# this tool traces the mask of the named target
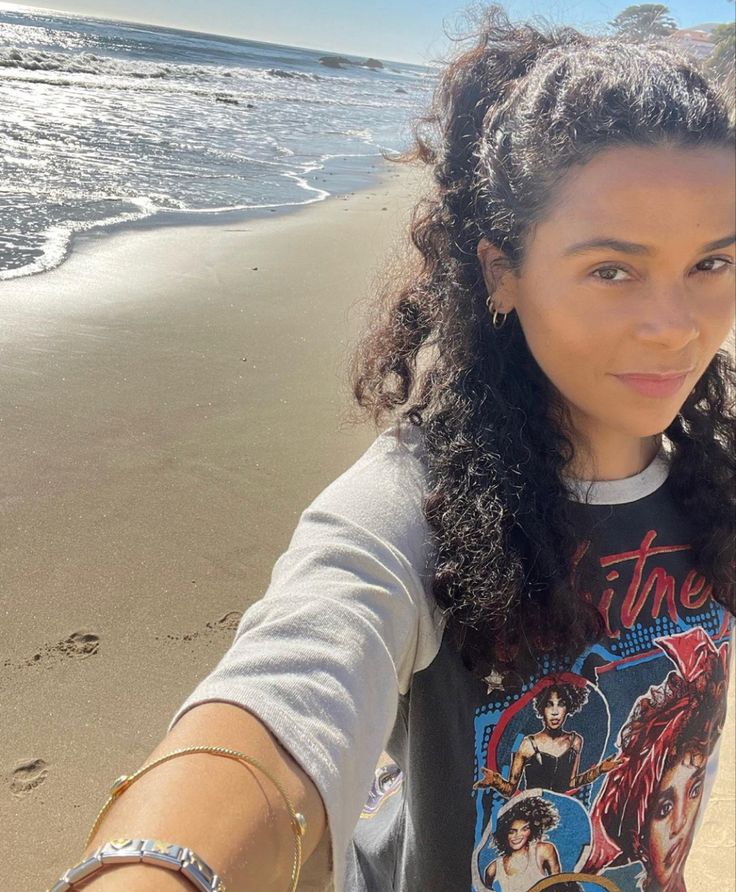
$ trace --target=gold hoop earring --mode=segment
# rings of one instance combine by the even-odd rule
[[[503,327],[507,320],[509,313],[500,313],[496,308],[493,300],[493,296],[489,295],[486,301],[486,304],[490,313],[492,313],[492,325],[494,329],[499,329]],[[500,322],[498,321],[500,317]]]

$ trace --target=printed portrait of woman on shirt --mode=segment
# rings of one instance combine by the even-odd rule
[[[655,642],[677,666],[660,685],[651,687],[635,704],[620,736],[621,764],[607,776],[592,809],[593,845],[584,870],[594,872],[640,861],[644,869],[639,878],[639,887],[646,892],[686,892],[683,870],[694,836],[703,793],[708,760],[719,738],[725,720],[728,652],[726,643],[717,648],[701,627],[685,633],[659,639]]]
[[[503,892],[527,892],[540,880],[548,876],[560,873],[560,858],[555,845],[544,838],[547,832],[558,826],[560,818],[558,811],[553,804],[542,798],[540,790],[522,794],[502,807],[498,814],[496,826],[493,835],[494,846],[500,855],[486,867],[485,881],[489,889],[495,881]]]
[[[581,774],[579,768],[584,739],[578,732],[564,730],[567,718],[580,712],[589,700],[587,686],[558,681],[552,676],[533,701],[534,712],[542,723],[542,729],[524,737],[518,749],[513,755],[509,780],[504,779],[500,773],[486,767],[482,768],[483,778],[474,785],[474,789],[492,787],[507,798],[517,791],[523,776],[526,789],[539,788],[562,793],[588,785],[616,766],[616,759],[606,759]]]

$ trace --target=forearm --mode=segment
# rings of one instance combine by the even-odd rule
[[[577,774],[571,779],[570,788],[572,790],[591,784],[601,776],[602,770],[600,765],[595,765],[583,773]]]
[[[207,754],[194,754],[175,758],[153,769],[132,784],[114,803],[82,857],[92,853],[100,844],[119,837],[153,838],[190,847],[221,876],[229,892],[284,892],[288,887],[293,863],[295,839],[288,810],[276,788],[264,774],[228,759]],[[307,817],[307,833],[303,840],[305,861],[317,845],[325,829],[325,817],[321,799],[314,785],[258,720],[234,705],[219,703],[201,704],[185,714],[147,760],[146,764],[175,749],[198,745],[224,746],[241,751],[262,763],[282,783],[294,808]],[[177,892],[194,889],[188,881],[160,867],[137,864],[107,868],[82,887],[91,892]]]
[[[490,786],[507,798],[511,797],[515,791],[518,784],[518,781],[511,780],[507,781],[497,772],[492,772],[492,776],[484,786]]]
[[[519,782],[506,781],[499,775],[496,781],[493,785],[495,789],[505,797],[509,798],[513,795]]]

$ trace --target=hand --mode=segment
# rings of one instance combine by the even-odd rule
[[[623,765],[625,761],[624,757],[620,755],[616,756],[612,756],[605,759],[600,763],[600,768],[601,774],[605,774]]]
[[[499,773],[491,769],[484,767],[481,768],[482,775],[482,779],[473,784],[473,790],[491,786],[496,787],[499,780],[503,780],[502,779]]]

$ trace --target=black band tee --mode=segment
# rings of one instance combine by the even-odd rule
[[[684,516],[671,495],[665,451],[635,477],[586,485],[570,480],[571,510],[582,550],[595,541],[595,560],[603,579],[600,589],[586,593],[605,619],[605,636],[564,668],[548,660],[536,677],[525,681],[492,673],[482,681],[469,672],[445,637],[442,619],[429,594],[433,544],[421,508],[427,485],[419,429],[386,430],[354,465],[323,491],[302,515],[287,551],[276,562],[268,592],[245,613],[231,648],[178,711],[171,723],[195,704],[213,699],[237,703],[260,717],[308,773],[320,790],[328,816],[335,890],[350,892],[592,892],[599,889],[684,891],[683,868],[715,777],[720,736],[725,718],[732,617],[712,598],[711,584],[692,567],[690,542],[697,519]]]

